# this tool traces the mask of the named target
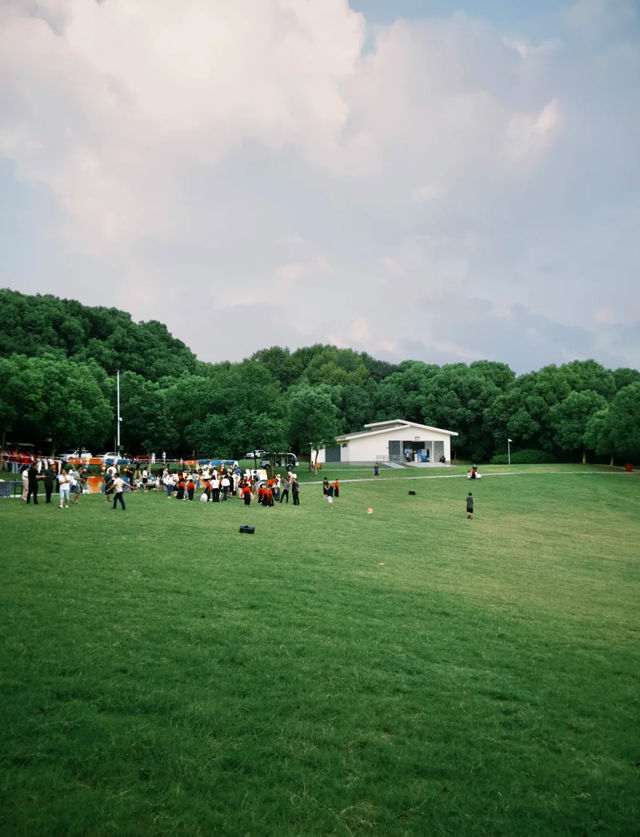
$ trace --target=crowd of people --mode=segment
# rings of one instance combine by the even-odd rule
[[[53,493],[58,490],[60,508],[69,508],[70,503],[77,504],[79,497],[85,490],[88,473],[87,465],[79,469],[74,466],[60,460],[38,457],[31,457],[30,463],[21,465],[22,487],[22,499],[29,503],[38,504],[38,499],[40,487],[44,487],[45,503],[49,504]]]
[[[299,505],[300,486],[296,474],[290,471],[284,476],[267,477],[264,471],[242,471],[238,465],[215,467],[204,465],[188,470],[171,471],[168,467],[164,467],[160,475],[156,478],[144,466],[139,473],[129,474],[130,466],[126,466],[124,477],[119,474],[118,467],[114,464],[105,469],[103,490],[107,496],[114,493],[116,480],[120,479],[124,485],[123,490],[164,491],[168,499],[194,501],[197,497],[202,502],[224,502],[233,498],[240,498],[248,507],[254,499],[263,506],[272,507],[277,503],[288,502],[291,495],[292,505]],[[114,495],[114,509],[116,500]]]

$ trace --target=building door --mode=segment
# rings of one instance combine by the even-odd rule
[[[327,463],[331,462],[336,463],[341,461],[341,449],[339,445],[333,446],[327,446],[325,449],[325,460]]]
[[[389,461],[402,461],[402,443],[397,440],[389,440],[388,445]]]

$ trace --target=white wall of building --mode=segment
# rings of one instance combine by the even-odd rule
[[[402,450],[419,446],[430,449],[430,464],[438,464],[434,454],[434,442],[442,442],[445,457],[449,463],[451,459],[451,438],[458,433],[447,432],[440,429],[411,424],[407,424],[379,430],[374,430],[360,434],[350,434],[337,440],[341,448],[341,463],[374,463],[383,459],[387,459],[389,455],[389,441],[399,442]],[[318,461],[322,463],[326,461],[325,449],[319,452]]]

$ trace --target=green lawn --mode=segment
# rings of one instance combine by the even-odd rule
[[[0,500],[2,681],[2,834],[30,837],[58,835],[637,835],[640,818],[640,484],[636,474],[577,466],[494,467],[478,482],[464,480],[464,469],[383,470],[379,480],[344,466],[319,473],[341,479],[341,495],[330,512],[319,483],[303,481],[300,507],[244,508],[238,499],[218,504],[169,502],[162,494],[127,495],[127,512],[113,511],[101,496],[82,497],[78,507],[28,506],[19,500]],[[477,502],[473,521],[465,517],[465,496],[472,489]],[[241,523],[255,524],[255,535],[238,534]]]

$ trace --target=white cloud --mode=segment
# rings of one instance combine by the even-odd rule
[[[53,197],[55,227],[27,232],[33,249],[46,245],[46,266],[41,275],[4,273],[11,287],[64,294],[83,288],[82,302],[125,306],[136,319],[159,318],[206,359],[238,358],[273,342],[294,346],[328,339],[400,361],[403,351],[440,362],[486,356],[532,368],[537,360],[558,362],[571,350],[623,357],[615,327],[630,345],[628,356],[640,364],[640,346],[632,331],[640,316],[636,291],[640,172],[637,149],[640,48],[620,23],[634,26],[633,3],[578,2],[569,13],[570,28],[545,32],[537,44],[466,14],[379,26],[368,43],[365,21],[342,0],[181,0],[39,0],[6,0],[0,7],[0,155],[12,163],[14,189],[28,183]],[[238,324],[248,329],[249,338],[236,339]]]
[[[513,161],[520,161],[549,147],[559,127],[559,108],[557,99],[553,99],[543,107],[539,113],[529,114],[520,114],[513,117],[509,122],[506,129],[505,152],[507,158]]]

